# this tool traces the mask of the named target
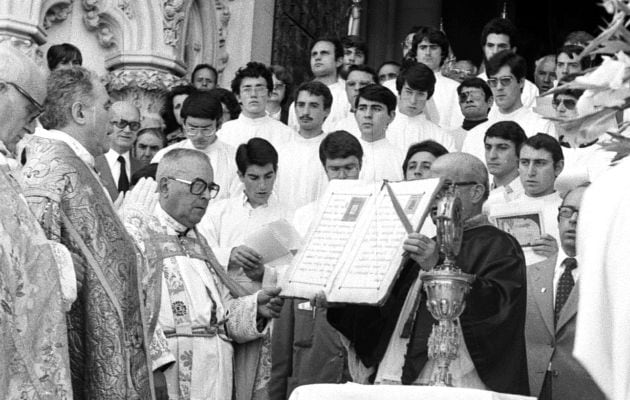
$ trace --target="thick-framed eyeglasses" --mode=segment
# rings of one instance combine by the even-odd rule
[[[489,86],[495,88],[497,87],[500,82],[501,86],[506,87],[510,85],[516,78],[513,76],[503,76],[505,77],[495,78],[488,78],[487,82]]]
[[[128,126],[131,131],[136,131],[140,129],[141,125],[141,123],[137,121],[130,121],[123,119],[116,121],[111,121],[111,124],[122,130],[124,129]]]
[[[37,114],[35,118],[41,114],[44,110],[43,105],[41,104],[36,100],[24,89],[19,85],[15,83],[10,81],[0,80],[0,82],[2,82],[11,86],[29,101],[36,109]]]
[[[188,125],[184,125],[184,131],[186,135],[191,136],[195,136],[200,135],[208,137],[213,135],[217,129],[213,126],[201,127],[192,127]]]
[[[199,178],[196,178],[192,181],[182,179],[173,177],[166,177],[169,179],[182,183],[189,185],[190,193],[198,196],[202,194],[208,189],[210,192],[210,199],[214,199],[218,194],[220,190],[220,186],[213,182],[208,183],[203,180]]]
[[[473,181],[463,181],[461,182],[454,182],[451,184],[455,187],[458,187],[475,185],[479,184],[479,182]]]
[[[556,109],[562,104],[568,110],[575,110],[577,101],[574,99],[554,99],[552,102],[552,106]]]
[[[335,166],[326,166],[325,169],[331,174],[335,176],[339,176],[343,174],[345,176],[351,176],[355,174],[360,168],[359,164],[355,163],[345,164],[347,165]]]
[[[564,219],[569,219],[573,217],[573,216],[577,214],[579,215],[579,209],[576,208],[571,206],[562,206],[558,208],[559,213],[559,217],[566,218]]]
[[[473,100],[485,100],[485,95],[486,94],[481,91],[472,90],[468,91],[462,92],[458,95],[459,99],[459,102],[462,103],[466,102],[469,98]]]

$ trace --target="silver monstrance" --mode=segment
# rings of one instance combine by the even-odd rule
[[[437,213],[436,217],[437,231],[437,242],[439,250],[445,257],[443,264],[438,265],[422,275],[423,287],[427,294],[427,308],[439,323],[433,326],[432,332],[428,340],[428,353],[429,359],[434,361],[429,386],[452,386],[452,378],[449,368],[450,363],[457,358],[460,343],[459,330],[454,321],[461,315],[465,307],[465,298],[475,278],[474,275],[463,273],[455,264],[455,260],[460,250],[463,232],[462,209],[461,200],[455,195],[455,187],[451,184],[437,201]]]

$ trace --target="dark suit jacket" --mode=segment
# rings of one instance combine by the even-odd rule
[[[572,355],[574,343],[578,302],[578,285],[574,287],[562,310],[558,320],[557,326],[554,326],[553,279],[557,255],[546,260],[532,265],[527,268],[528,287],[527,315],[525,329],[530,388],[532,396],[538,396],[541,392],[546,372],[551,362],[552,394],[554,399],[594,400],[606,398],[587,372]]]

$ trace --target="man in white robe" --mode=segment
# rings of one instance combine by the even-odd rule
[[[411,145],[426,140],[436,141],[450,151],[455,151],[455,143],[451,135],[432,122],[427,119],[424,113],[426,102],[434,96],[435,78],[433,71],[423,64],[419,63],[402,71],[396,82],[399,98],[397,112],[394,119],[388,127],[386,134],[387,139],[393,144],[405,155]]]
[[[215,183],[219,184],[220,190],[216,200],[225,199],[238,192],[240,187],[234,162],[235,149],[217,137],[217,131],[221,126],[221,121],[223,112],[221,102],[206,91],[199,91],[188,96],[181,107],[182,129],[187,138],[186,140],[174,143],[159,151],[152,159],[151,163],[159,163],[166,153],[174,149],[191,149],[203,152],[208,158],[213,168]]]
[[[410,56],[431,69],[435,75],[435,87],[433,98],[439,119],[438,125],[445,129],[456,127],[462,124],[463,116],[459,108],[457,89],[459,83],[452,79],[443,76],[440,70],[448,55],[450,45],[446,36],[442,31],[429,27],[421,29],[414,37]]]
[[[518,123],[526,133],[529,138],[538,133],[550,133],[547,121],[530,108],[523,105],[521,98],[522,89],[525,81],[526,65],[524,58],[507,50],[494,55],[487,64],[488,84],[492,90],[496,106],[490,110],[488,118],[491,123],[508,120]]]
[[[339,68],[343,63],[344,52],[342,44],[337,38],[329,37],[323,37],[316,40],[310,50],[310,67],[315,80],[327,85],[331,92],[333,99],[329,116],[323,126],[324,132],[328,132],[333,131],[336,123],[346,117],[351,107],[346,100],[345,87],[345,83],[338,73]],[[295,130],[299,130],[299,124],[295,109],[294,102],[289,108],[288,126]]]
[[[519,153],[523,144],[527,139],[526,135],[519,125],[511,121],[503,121],[492,125],[487,131],[484,139],[485,147],[485,160],[489,173],[492,177],[491,188],[490,194],[483,207],[485,214],[493,206],[497,204],[506,204],[522,197],[524,193],[524,189],[519,176]]]
[[[241,113],[237,119],[226,122],[217,133],[219,139],[235,148],[242,143],[246,143],[250,139],[254,137],[260,137],[270,142],[277,147],[291,138],[296,133],[284,124],[268,116],[266,112],[266,107],[269,95],[273,89],[273,79],[270,70],[263,64],[251,61],[247,66],[238,70],[231,84],[232,91],[236,96],[242,108]]]
[[[538,134],[526,140],[520,148],[519,157],[519,175],[524,190],[523,195],[508,203],[511,210],[522,210],[527,214],[531,208],[538,210],[542,213],[541,228],[546,232],[524,249],[527,266],[549,257],[558,252],[558,258],[564,259],[566,255],[558,246],[560,239],[557,221],[558,210],[563,200],[555,189],[555,182],[564,167],[564,161],[561,148],[557,140],[546,134]],[[495,203],[486,208],[490,219],[497,215],[497,211],[501,208],[505,211],[505,205]]]
[[[386,138],[387,127],[395,117],[396,97],[390,90],[378,85],[368,85],[359,91],[355,115],[361,131],[360,143],[364,153],[361,171],[359,178],[366,181],[379,182],[385,179],[392,181],[399,181],[403,179],[402,171],[403,153]]]
[[[296,209],[317,199],[325,188],[327,182],[326,177],[319,165],[319,146],[326,135],[322,129],[323,124],[329,115],[332,102],[332,96],[327,86],[317,80],[302,84],[296,91],[297,97],[294,103],[299,122],[299,130],[292,140],[281,145],[278,149],[279,158],[278,165],[278,179],[276,183],[276,193],[281,202],[287,206],[287,214],[291,215]]]
[[[373,69],[365,65],[354,65],[350,67],[345,83],[345,89],[349,106],[350,108],[346,116],[335,124],[333,131],[342,130],[348,132],[359,138],[361,134],[355,117],[355,108],[356,98],[360,89],[370,84],[378,84],[377,77]]]
[[[227,276],[196,226],[204,215],[210,199],[216,195],[217,188],[213,183],[213,171],[207,157],[196,151],[188,149],[175,149],[165,155],[158,167],[157,175],[159,202],[150,216],[146,215],[147,210],[129,209],[123,215],[128,229],[147,258],[148,265],[143,278],[145,286],[153,336],[151,354],[158,390],[161,373],[164,377],[169,399],[231,399],[233,389],[238,389],[239,380],[233,388],[234,375],[255,366],[239,366],[240,370],[234,370],[232,342],[242,343],[264,336],[268,318],[277,316],[282,304],[276,289],[267,289],[250,294]]]
[[[484,64],[487,65],[488,61],[497,53],[504,50],[508,50],[516,53],[518,44],[517,41],[518,32],[515,25],[509,20],[504,18],[494,18],[485,25],[482,31],[481,38],[482,48],[484,56]],[[524,78],[524,84],[521,93],[521,102],[527,108],[531,108],[535,106],[536,97],[540,94],[536,84]],[[485,71],[477,76],[484,81],[488,81],[488,76]]]

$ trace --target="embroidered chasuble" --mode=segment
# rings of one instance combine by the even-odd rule
[[[149,360],[143,318],[144,308],[141,300],[136,249],[93,170],[64,141],[32,136],[25,147],[24,162],[20,179],[28,204],[49,238],[65,245],[77,260],[86,267],[82,288],[68,315],[68,332],[74,399],[118,398],[123,399],[152,399],[152,376],[148,366]]]
[[[58,265],[59,259],[58,249],[47,238],[29,208],[19,186],[0,154],[0,235],[0,333],[2,340],[0,355],[0,399],[12,399],[73,400],[68,353],[67,332]]]
[[[152,368],[164,370],[168,388],[168,393],[171,400],[231,399],[233,390],[234,369],[234,358],[233,342],[243,343],[265,336],[267,329],[260,333],[257,327],[257,301],[256,294],[237,298],[233,298],[209,264],[219,265],[204,238],[195,230],[189,230],[171,217],[158,205],[151,219],[131,214],[124,216],[127,229],[136,240],[147,261],[142,280],[147,289],[147,305],[149,312],[149,325],[152,336],[151,350]]]

